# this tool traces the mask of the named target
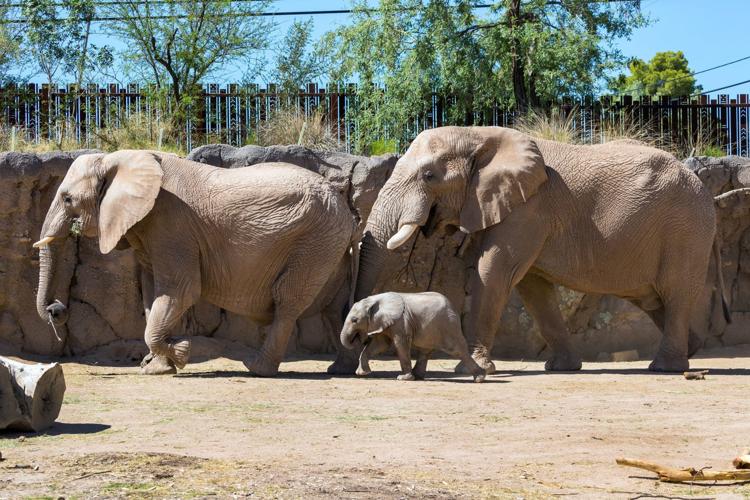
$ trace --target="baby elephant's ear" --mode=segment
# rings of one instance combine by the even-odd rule
[[[368,309],[368,314],[373,325],[383,329],[390,327],[403,316],[404,310],[404,302],[402,297],[396,293],[385,293],[376,296]]]

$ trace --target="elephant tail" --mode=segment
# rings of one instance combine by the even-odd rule
[[[720,236],[717,234],[714,240],[713,251],[716,269],[719,295],[722,305],[722,309],[725,320],[728,324],[732,322],[732,318],[731,313],[725,292],[720,245]]]

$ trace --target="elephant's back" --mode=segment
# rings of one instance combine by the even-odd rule
[[[609,211],[615,206],[621,214],[657,206],[664,211],[664,216],[680,207],[690,207],[700,213],[700,207],[712,206],[712,197],[699,179],[672,155],[664,151],[630,140],[620,140],[598,145],[570,145],[555,143],[551,141],[538,141],[540,149],[549,168],[553,169],[580,207],[588,205],[594,213],[600,208]]]
[[[596,146],[572,146],[540,141],[539,145],[548,167],[550,180],[540,193],[549,197],[550,217],[554,224],[548,247],[540,256],[538,264],[553,280],[575,289],[613,293],[635,288],[653,280],[659,274],[666,254],[679,253],[685,261],[704,261],[714,238],[715,216],[712,197],[698,178],[670,154],[651,147],[624,141]],[[631,262],[639,262],[636,269]]]

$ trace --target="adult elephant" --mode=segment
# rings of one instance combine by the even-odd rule
[[[529,313],[533,316],[553,354],[546,364],[547,370],[576,370],[581,368],[581,358],[573,351],[558,304],[554,283],[587,293],[610,294],[625,298],[646,311],[664,334],[651,371],[682,371],[688,368],[688,356],[700,347],[688,330],[691,309],[704,285],[715,234],[715,215],[712,197],[697,177],[669,154],[628,140],[587,147],[534,139],[511,129],[496,127],[445,127],[422,132],[413,142],[381,190],[367,223],[361,247],[359,274],[354,296],[358,300],[370,294],[378,277],[378,270],[388,266],[389,252],[406,243],[420,226],[428,233],[436,228],[455,227],[478,238],[478,260],[470,278],[470,298],[464,328],[474,359],[490,373],[495,369],[490,357],[496,328],[512,288],[516,287]],[[721,259],[715,246],[715,259]]]
[[[345,199],[321,176],[290,164],[270,163],[235,169],[223,169],[189,161],[170,154],[142,151],[120,151],[110,154],[85,154],[73,162],[58,190],[45,219],[39,241],[33,245],[40,248],[40,274],[37,304],[39,316],[59,325],[67,320],[66,306],[52,298],[58,244],[72,232],[99,239],[99,248],[105,255],[115,248],[131,246],[144,270],[144,294],[147,316],[145,339],[152,355],[184,368],[189,356],[189,340],[168,340],[170,331],[187,309],[201,299],[270,326],[258,355],[244,362],[250,372],[262,376],[275,376],[298,317],[311,305],[346,257],[355,224]]]

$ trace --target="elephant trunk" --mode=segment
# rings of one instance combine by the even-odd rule
[[[39,268],[39,284],[37,293],[36,304],[38,314],[42,320],[51,322],[57,325],[64,325],[68,318],[67,307],[61,302],[53,297],[54,291],[53,282],[59,266],[59,252],[62,251],[60,241],[51,242],[66,233],[66,218],[61,213],[59,203],[53,202],[42,229],[40,242],[38,242],[40,267]]]
[[[353,349],[355,346],[355,340],[357,337],[357,331],[351,328],[347,325],[345,325],[341,333],[340,338],[342,345],[347,349]]]
[[[383,269],[390,269],[395,255],[387,249],[387,240],[398,231],[399,217],[390,210],[385,210],[378,206],[380,198],[374,207],[366,225],[361,243],[359,258],[359,265],[355,287],[354,302],[370,296],[377,283]]]
[[[399,178],[392,176],[380,192],[369,217],[364,231],[359,254],[359,266],[355,289],[354,300],[358,301],[370,295],[375,287],[383,270],[392,270],[399,256],[392,251],[410,239],[419,227],[425,223],[430,211],[430,203],[423,193],[402,187]]]

